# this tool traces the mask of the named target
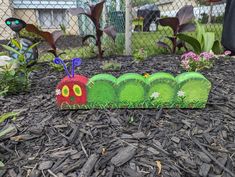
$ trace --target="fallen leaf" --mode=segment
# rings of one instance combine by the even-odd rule
[[[158,170],[158,176],[161,172],[162,168],[161,162],[160,161],[156,161],[156,163]]]

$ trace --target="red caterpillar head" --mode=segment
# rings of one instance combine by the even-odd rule
[[[76,75],[74,74],[74,70],[75,66],[80,66],[81,62],[82,61],[78,58],[72,60],[72,74],[71,76],[67,69],[67,68],[63,61],[59,58],[57,58],[53,61],[57,64],[62,64],[68,76],[67,76],[63,79],[60,82],[57,86],[56,91],[56,101],[59,107],[60,105],[60,108],[63,104],[70,105],[77,105],[86,104],[87,100],[86,85],[88,81],[89,80],[85,77],[80,75]]]

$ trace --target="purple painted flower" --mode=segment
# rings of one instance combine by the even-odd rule
[[[231,55],[232,52],[228,50],[227,49],[224,53],[224,55],[228,56]]]

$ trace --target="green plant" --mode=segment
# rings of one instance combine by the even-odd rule
[[[142,61],[144,61],[148,56],[148,55],[147,51],[143,48],[140,49],[134,52],[133,56],[135,61],[137,62]]]
[[[0,79],[1,83],[0,87],[0,91],[1,95],[18,93],[22,91],[24,91],[28,89],[30,85],[29,77],[31,72],[36,68],[34,67],[29,67],[29,65],[31,61],[27,61],[25,55],[25,53],[38,45],[40,43],[36,43],[31,46],[26,50],[22,52],[22,44],[18,41],[14,39],[10,40],[18,49],[19,47],[19,51],[18,51],[11,47],[6,45],[2,45],[3,48],[7,50],[15,53],[18,54],[18,59],[13,60],[8,64],[2,67],[1,66]],[[13,67],[15,64],[16,68]]]
[[[102,62],[102,64],[101,68],[106,71],[114,71],[122,69],[121,68],[121,64],[116,61],[112,60],[108,61],[106,61]]]
[[[209,52],[204,52],[199,55],[198,55],[193,52],[189,52],[184,54],[181,56],[182,61],[181,62],[181,66],[187,71],[199,71],[204,69],[208,69],[212,67],[213,65],[213,58],[215,58],[214,54],[208,53]]]
[[[177,36],[183,41],[184,41],[193,47],[194,52],[197,54],[199,54],[203,52],[210,52],[211,50],[215,53],[217,54],[220,53],[221,49],[220,48],[220,44],[218,40],[215,40],[215,33],[213,32],[206,32],[205,27],[198,22],[196,20],[197,28],[196,33],[196,37],[193,37],[189,35],[185,34],[178,34]]]

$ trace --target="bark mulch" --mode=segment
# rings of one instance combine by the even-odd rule
[[[0,158],[5,164],[5,168],[0,171],[0,176],[23,177],[27,176],[32,177],[50,176],[57,177],[171,177],[235,177],[235,78],[235,59],[218,59],[213,68],[202,73],[214,84],[207,107],[199,110],[181,109],[160,109],[143,110],[139,109],[131,110],[126,109],[61,111],[55,106],[55,86],[65,74],[53,71],[46,62],[38,65],[42,68],[32,74],[32,88],[30,92],[17,95],[0,98],[0,114],[11,111],[21,111],[14,124],[10,121],[3,123],[15,126],[16,130],[6,138],[0,140]],[[112,58],[122,63],[122,71],[114,72],[108,72],[118,76],[125,72],[152,73],[159,71],[166,71],[175,75],[183,71],[179,65],[179,58],[175,56],[158,56],[147,60],[143,63],[133,65],[131,57],[120,57]],[[76,72],[89,77],[104,71],[100,70],[101,61],[95,60],[84,60],[82,65]]]

